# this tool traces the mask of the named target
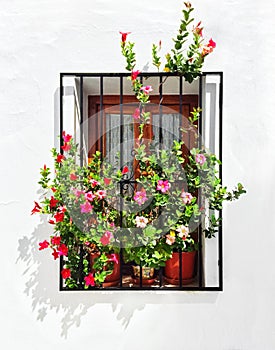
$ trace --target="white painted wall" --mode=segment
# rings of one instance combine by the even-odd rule
[[[50,260],[47,251],[38,252],[37,243],[49,234],[49,226],[30,214],[37,191],[38,168],[45,163],[51,165],[49,149],[55,144],[54,133],[56,100],[60,71],[122,71],[123,61],[120,55],[118,30],[133,31],[132,38],[137,41],[139,67],[144,67],[150,54],[151,42],[162,39],[164,47],[169,48],[169,40],[176,30],[176,23],[180,16],[181,1],[81,0],[2,0],[0,14],[0,70],[0,120],[1,170],[0,174],[1,260],[1,336],[0,341],[2,349],[56,349],[62,347],[68,350],[77,348],[104,349],[126,349],[251,350],[275,350],[274,311],[275,271],[273,255],[275,242],[274,202],[275,90],[275,29],[274,25],[275,5],[274,0],[252,1],[248,0],[194,1],[198,14],[218,45],[215,54],[207,60],[206,70],[224,70],[224,179],[230,186],[242,180],[249,193],[237,203],[226,206],[224,225],[224,293],[170,293],[166,294],[146,293],[58,293],[58,265]]]

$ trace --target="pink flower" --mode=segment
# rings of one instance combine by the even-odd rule
[[[104,246],[109,244],[111,239],[113,238],[113,236],[112,232],[108,231],[106,231],[102,237],[101,236],[100,241]]]
[[[176,238],[175,237],[175,236],[170,235],[166,235],[166,242],[169,246],[170,245],[174,244]]]
[[[61,255],[67,256],[68,252],[68,248],[65,244],[61,244],[58,248],[58,252],[59,256],[63,256]]]
[[[138,70],[136,71],[132,71],[131,76],[131,80],[133,81],[137,79],[137,77],[140,73],[140,71]]]
[[[104,184],[107,186],[111,183],[112,179],[110,178],[104,178]]]
[[[68,134],[67,135],[65,131],[62,132],[62,137],[64,141],[65,142],[67,143],[68,141],[69,143],[72,138],[72,136]]]
[[[148,222],[148,219],[142,216],[138,216],[135,218],[136,224],[136,226],[141,228],[145,228]]]
[[[59,246],[61,242],[61,237],[59,236],[54,236],[56,237],[52,237],[51,240],[51,244],[54,245],[58,245]]]
[[[146,196],[146,192],[144,189],[140,191],[137,191],[134,197],[134,199],[139,205],[143,205],[146,201],[148,198]]]
[[[33,202],[35,203],[35,207],[32,209],[31,214],[32,215],[36,213],[41,211],[42,208],[41,207],[37,202]]]
[[[90,191],[86,193],[85,194],[85,199],[89,201],[93,201],[94,197],[95,198],[97,197]]]
[[[152,91],[153,91],[152,87],[150,86],[146,86],[139,89],[142,91],[147,95]]]
[[[78,176],[76,174],[72,173],[71,173],[69,177],[71,181],[74,181],[78,179]]]
[[[59,212],[65,213],[67,210],[65,206],[59,206],[58,208]]]
[[[118,261],[117,254],[110,254],[109,261],[113,261],[114,263],[118,264]]]
[[[42,250],[48,248],[49,244],[49,242],[45,240],[44,241],[39,243],[39,250]]]
[[[122,173],[123,175],[129,172],[129,168],[126,166],[125,165],[122,171]]]
[[[96,193],[96,194],[99,199],[104,199],[102,198],[106,197],[106,191],[104,190],[98,190]]]
[[[90,274],[85,277],[84,278],[86,287],[87,286],[90,286],[88,285],[94,286],[95,284],[94,277],[92,273],[90,273]]]
[[[193,197],[190,193],[186,192],[183,191],[181,194],[182,199],[184,204],[190,204],[192,199],[193,199]]]
[[[171,186],[168,180],[162,181],[164,180],[158,180],[157,187],[156,189],[162,192],[162,193],[166,193],[170,188]]]
[[[92,211],[93,207],[89,202],[90,201],[86,201],[84,204],[80,204],[81,212],[82,213],[88,213]]]
[[[75,189],[73,191],[76,197],[78,198],[82,195],[85,195],[85,192],[83,190]]]
[[[93,187],[94,187],[100,184],[99,183],[97,180],[93,179],[91,179],[90,182],[92,186]]]
[[[189,233],[189,228],[183,225],[182,225],[175,230],[178,232],[178,236],[184,240],[188,237]]]
[[[62,278],[65,279],[69,278],[71,276],[71,272],[70,269],[63,269],[61,272]]]
[[[131,33],[132,32],[118,32],[120,33],[122,37],[121,38],[122,43],[125,43],[127,39],[127,35]]]
[[[202,154],[196,154],[195,159],[196,163],[197,163],[201,165],[203,165],[205,163],[206,159],[206,157]]]
[[[133,118],[137,120],[138,119],[140,119],[140,108],[136,108],[134,114],[133,113]]]

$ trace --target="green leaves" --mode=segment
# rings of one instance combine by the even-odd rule
[[[126,59],[126,70],[130,71],[134,71],[133,70],[136,64],[136,55],[134,51],[134,49],[135,43],[125,41],[127,42],[121,42],[121,50],[122,54]]]

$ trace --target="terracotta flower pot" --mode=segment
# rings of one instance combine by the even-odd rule
[[[182,268],[182,275],[181,273],[182,280],[182,284],[185,285],[190,283],[194,280],[196,251],[190,252],[181,252]],[[180,253],[174,252],[169,260],[166,261],[164,272],[165,277],[168,283],[172,284],[179,285],[180,281]]]
[[[105,288],[115,286],[119,284],[120,278],[120,255],[116,253],[115,254],[116,258],[118,262],[118,263],[113,262],[114,266],[113,272],[105,278],[105,280],[102,284],[103,287]],[[94,273],[94,271],[92,267],[95,259],[99,256],[99,254],[93,253],[91,254],[90,255],[90,260],[91,272]],[[112,254],[106,254],[107,257],[110,258],[112,257]]]
[[[155,282],[154,273],[154,268],[146,267],[142,267],[142,285],[150,285],[154,283]],[[140,280],[140,266],[136,266],[134,265],[132,266],[133,270],[133,280],[134,284],[138,284],[139,286]]]

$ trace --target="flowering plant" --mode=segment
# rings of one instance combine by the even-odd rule
[[[126,69],[131,72],[129,78],[134,93],[140,105],[133,110],[133,121],[138,124],[139,133],[136,140],[133,155],[136,166],[134,180],[133,193],[122,190],[130,170],[127,166],[119,166],[105,162],[101,153],[96,150],[88,165],[77,165],[78,146],[66,131],[61,134],[63,144],[61,154],[53,148],[54,168],[53,179],[49,168],[45,165],[40,171],[41,177],[39,183],[44,191],[40,203],[36,202],[32,212],[47,215],[49,224],[53,226],[53,235],[39,243],[39,250],[51,249],[54,260],[62,258],[64,263],[61,274],[68,288],[100,286],[113,271],[123,254],[125,262],[132,261],[143,266],[154,267],[164,266],[174,250],[188,251],[197,250],[196,229],[212,210],[220,210],[224,201],[232,201],[245,192],[242,185],[238,184],[235,190],[229,191],[221,183],[217,168],[220,163],[218,159],[197,144],[186,154],[183,150],[184,142],[174,139],[172,149],[161,149],[154,139],[146,140],[144,134],[151,117],[146,108],[150,101],[150,95],[153,90],[152,86],[142,83],[139,70],[135,70],[135,61],[134,43],[127,41],[129,33],[121,33],[121,51],[126,60]],[[201,22],[190,29],[192,8],[191,3],[185,3],[183,17],[174,47],[166,57],[165,70],[183,75],[188,82],[192,82],[200,73],[205,58],[216,46],[211,38],[206,46],[203,42]],[[221,220],[211,213],[204,231],[208,238],[215,236]],[[196,125],[202,111],[198,108],[191,112],[188,129],[181,129],[182,134],[186,132],[194,133],[195,140],[197,136]],[[153,63],[159,70],[162,61],[158,55],[160,46],[152,45]],[[89,255],[93,255],[92,267],[88,260]],[[191,35],[193,40],[188,40]]]

